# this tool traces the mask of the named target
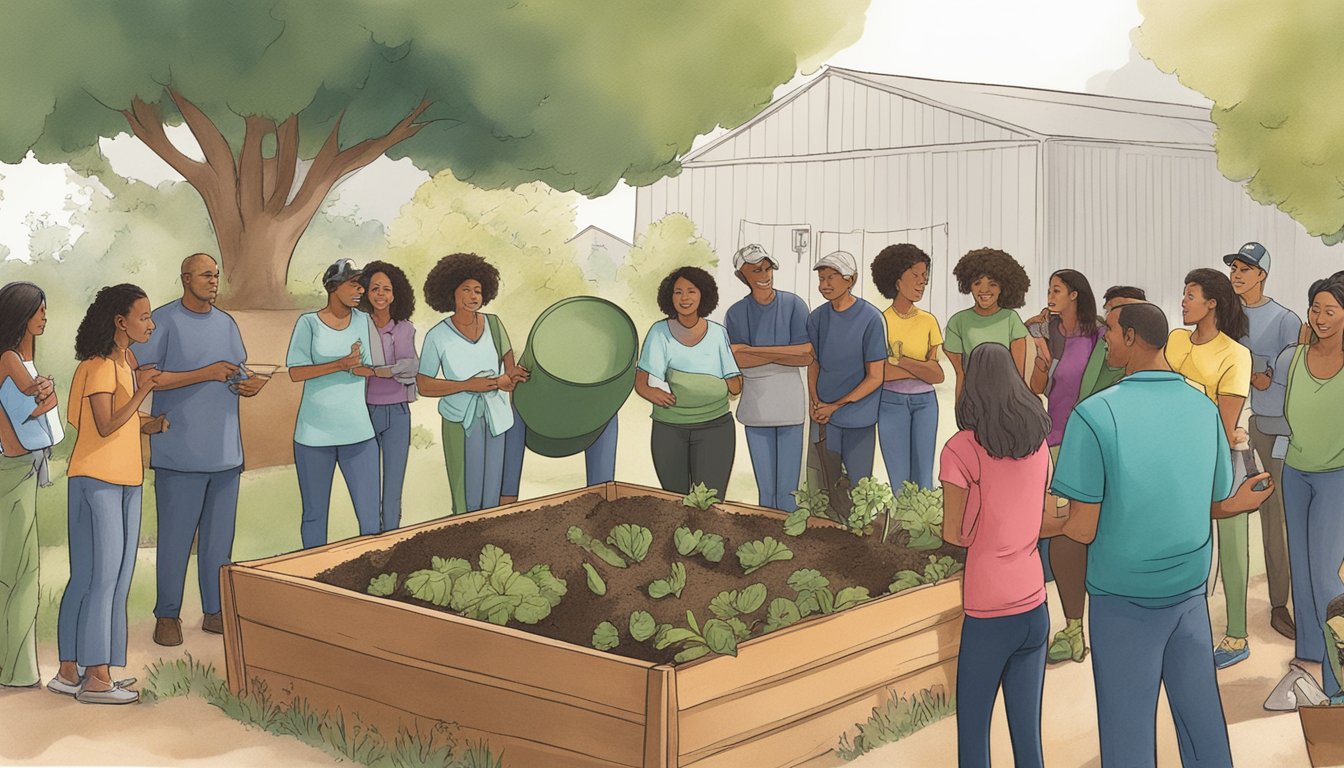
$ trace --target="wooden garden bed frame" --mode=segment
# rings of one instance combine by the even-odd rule
[[[962,616],[960,577],[882,597],[835,614],[813,618],[740,644],[738,657],[710,656],[674,667],[624,657],[434,610],[345,590],[314,581],[314,575],[370,551],[383,550],[423,532],[528,511],[596,492],[609,500],[644,495],[679,500],[674,494],[626,483],[609,483],[271,558],[226,566],[222,580],[227,675],[230,688],[240,694],[261,680],[279,702],[302,697],[317,711],[340,712],[374,726],[390,739],[402,729],[424,731],[440,722],[456,723],[465,738],[485,738],[511,768],[642,768],[726,768],[798,766],[835,748],[840,737],[895,692],[906,695],[939,683],[953,690]],[[778,511],[736,503],[720,503],[723,512],[783,519]]]

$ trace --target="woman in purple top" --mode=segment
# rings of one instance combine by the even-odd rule
[[[419,365],[415,344],[415,329],[409,319],[415,307],[414,291],[403,271],[394,265],[381,261],[373,261],[365,267],[361,279],[365,292],[359,308],[369,314],[378,333],[387,366],[375,369],[375,375],[367,379],[366,399],[380,454],[382,471],[380,515],[380,531],[387,531],[400,527],[401,499],[409,453],[411,425],[409,403],[416,399],[416,375]]]
[[[1054,272],[1049,281],[1047,308],[1027,322],[1028,329],[1045,353],[1038,354],[1031,378],[1031,390],[1047,396],[1047,409],[1052,425],[1046,440],[1052,459],[1057,459],[1065,425],[1079,398],[1082,378],[1104,332],[1104,324],[1097,316],[1095,296],[1086,277],[1075,270],[1064,269]],[[1052,540],[1042,540],[1042,555],[1048,566],[1046,576],[1055,580],[1066,622],[1065,628],[1056,633],[1048,650],[1048,661],[1056,664],[1070,659],[1080,663],[1087,654],[1082,622],[1086,598],[1085,589],[1087,546],[1066,537],[1058,537]]]

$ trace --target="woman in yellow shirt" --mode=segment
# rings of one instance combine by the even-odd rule
[[[1229,445],[1233,443],[1237,422],[1250,391],[1251,358],[1249,349],[1236,341],[1248,334],[1249,321],[1228,277],[1220,271],[1202,268],[1191,271],[1186,277],[1182,303],[1182,318],[1185,325],[1194,326],[1194,330],[1176,329],[1170,333],[1165,356],[1171,368],[1203,391],[1218,407]],[[1249,656],[1246,626],[1246,602],[1249,562],[1247,513],[1218,520],[1219,562],[1227,607],[1227,633],[1215,650],[1215,664],[1220,669],[1240,662]]]
[[[70,695],[85,703],[122,704],[137,702],[139,693],[129,688],[130,681],[113,682],[109,667],[126,665],[127,622],[126,605],[139,539],[143,474],[140,433],[154,434],[169,427],[165,417],[142,417],[137,409],[153,389],[160,372],[155,369],[139,371],[130,344],[147,342],[154,328],[150,302],[143,291],[132,284],[101,288],[78,328],[74,354],[80,362],[72,379],[67,419],[79,433],[68,466],[68,538],[71,575],[60,605],[58,624],[59,672],[46,686],[53,692]]]

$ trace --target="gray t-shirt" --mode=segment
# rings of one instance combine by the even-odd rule
[[[1270,298],[1257,307],[1243,307],[1249,320],[1249,334],[1238,341],[1252,352],[1252,372],[1261,373],[1273,365],[1281,350],[1296,344],[1302,322],[1296,314]],[[1282,419],[1286,387],[1274,381],[1268,389],[1261,391],[1251,386],[1250,405],[1259,425],[1262,430],[1266,421]]]
[[[157,390],[153,393],[151,415],[168,415],[169,431],[151,436],[151,467],[182,472],[217,472],[241,467],[243,459],[239,422],[238,396],[230,392],[225,382],[209,381],[173,389]],[[166,372],[187,372],[221,361],[242,365],[246,359],[246,352],[237,324],[229,314],[214,307],[207,313],[196,313],[184,307],[179,299],[155,309],[152,316],[156,327],[147,342],[133,345],[132,350],[141,366],[153,364]]]

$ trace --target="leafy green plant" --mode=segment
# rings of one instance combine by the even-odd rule
[[[621,568],[627,567],[627,563],[619,553],[609,547],[603,541],[591,538],[579,526],[571,526],[567,531],[567,538],[570,543],[579,546],[610,565]]]
[[[565,581],[554,576],[547,565],[535,566],[523,575],[515,571],[512,557],[496,546],[489,544],[482,548],[478,561],[479,570],[473,570],[469,562],[460,558],[432,557],[431,568],[415,571],[407,576],[404,588],[413,598],[441,607],[446,607],[467,617],[502,625],[512,620],[527,624],[534,624],[546,618],[568,590]]]
[[[628,626],[631,637],[638,642],[643,642],[648,640],[656,634],[658,626],[653,616],[645,611],[635,611],[630,615]]]
[[[895,593],[927,584],[935,584],[962,570],[963,564],[947,555],[940,556],[930,555],[922,573],[911,570],[901,570],[896,573],[893,581],[889,586],[889,591]]]
[[[801,488],[791,493],[796,502],[796,509],[786,517],[784,524],[785,535],[798,536],[805,532],[807,519],[811,517],[825,518],[829,517],[829,499],[826,491],[819,488],[814,488],[805,481]]]
[[[607,621],[603,621],[596,628],[593,634],[591,645],[596,649],[605,651],[617,647],[620,643],[619,631],[613,624]]]
[[[922,690],[907,698],[893,691],[890,700],[874,709],[866,722],[856,724],[858,732],[851,743],[848,734],[842,737],[836,752],[841,759],[850,761],[883,745],[897,741],[935,722],[956,713],[955,696],[942,685],[938,685]]]
[[[883,538],[885,542],[890,522],[890,512],[894,505],[894,499],[890,486],[872,477],[865,477],[860,480],[858,484],[850,493],[852,504],[850,513],[845,522],[847,528],[856,535],[872,534],[874,522],[879,514],[886,513],[887,520],[883,532]]]
[[[378,575],[372,578],[367,589],[368,594],[376,596],[387,596],[391,595],[395,592],[398,581],[398,577],[397,573],[393,572]]]
[[[852,607],[871,599],[866,587],[844,587],[837,593],[832,590],[828,579],[815,569],[800,569],[791,574],[787,582],[796,595],[795,599],[775,598],[767,608],[766,620],[764,630],[768,632],[788,626],[815,613],[826,615]]]
[[[636,562],[641,562],[645,559],[652,542],[652,534],[650,530],[644,527],[631,524],[620,524],[613,529],[606,540],[608,544],[614,546],[630,560]]]
[[[767,590],[764,584],[756,583],[739,590],[729,590],[721,592],[710,602],[709,609],[716,617],[726,620],[745,614],[753,613],[764,604],[767,594]]]
[[[607,588],[605,581],[598,572],[590,563],[584,562],[582,566],[586,574],[586,583],[589,590],[595,595],[602,596],[606,594]]]
[[[703,656],[711,652],[726,655],[737,656],[738,635],[733,626],[722,619],[709,619],[701,627],[692,611],[687,611],[687,628],[681,628],[663,624],[655,638],[655,648],[662,650],[679,644],[682,648],[673,659],[678,662],[690,661]]]
[[[703,511],[707,510],[713,505],[721,501],[717,496],[717,490],[707,488],[704,483],[697,483],[683,499],[683,506],[692,507]]]
[[[942,545],[941,530],[943,515],[942,489],[923,489],[914,483],[905,481],[896,499],[893,513],[895,522],[909,534],[909,548],[917,550],[925,550],[936,549]]]
[[[674,533],[674,542],[679,553],[684,556],[699,554],[710,562],[717,563],[721,561],[725,551],[725,544],[721,535],[710,533],[706,533],[699,529],[693,532],[687,527],[682,526],[676,529]]]
[[[647,591],[651,598],[658,599],[670,594],[680,598],[686,584],[686,572],[684,564],[674,561],[671,566],[671,574],[668,578],[656,580],[648,585]]]
[[[767,536],[762,540],[746,542],[737,548],[736,553],[745,574],[749,574],[769,563],[778,561],[791,560],[794,553],[786,546],[772,537]]]

